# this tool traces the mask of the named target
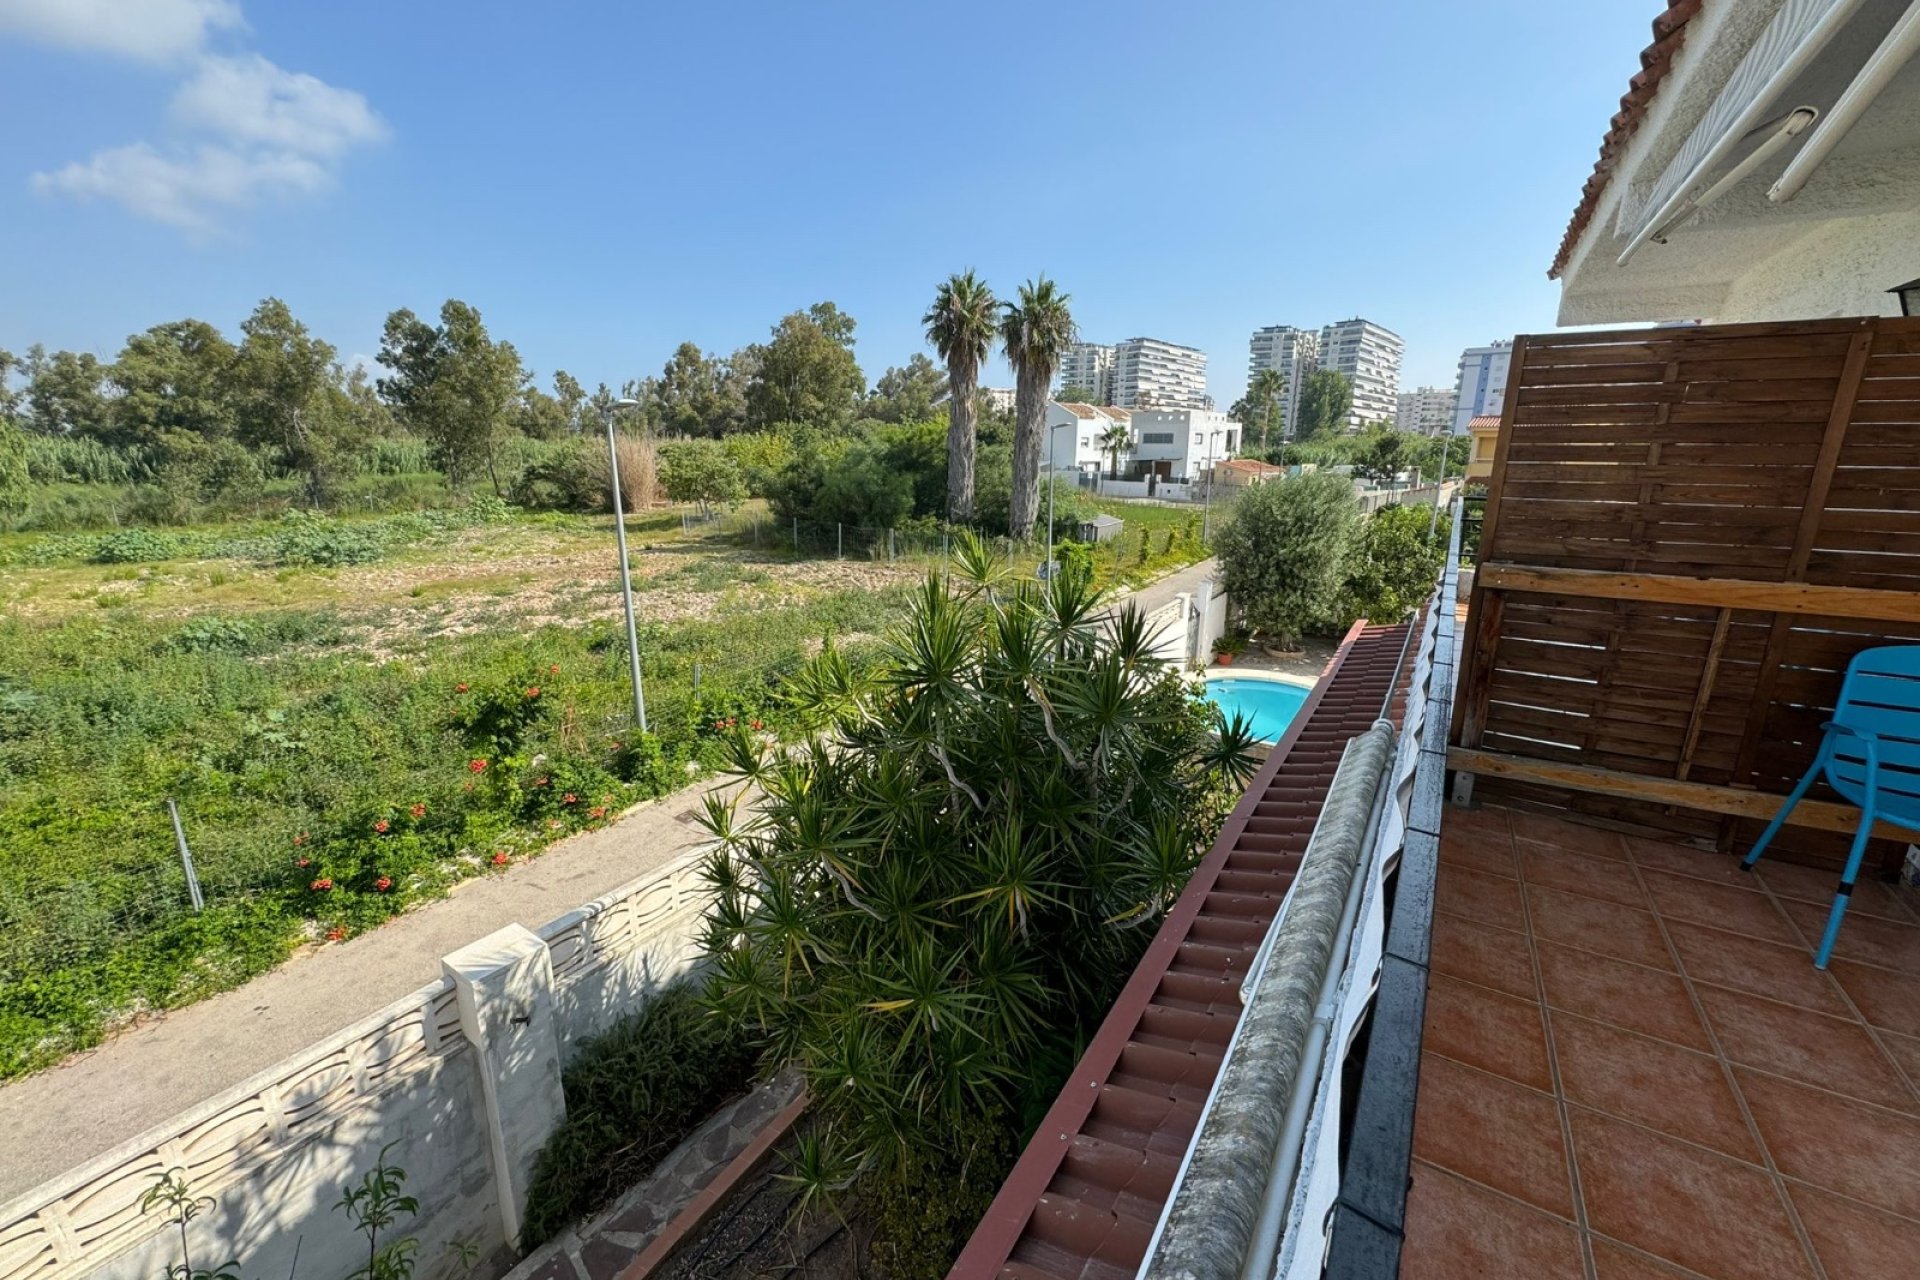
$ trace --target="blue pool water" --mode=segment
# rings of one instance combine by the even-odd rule
[[[1310,691],[1306,687],[1274,681],[1227,676],[1207,678],[1206,683],[1208,697],[1230,718],[1236,711],[1251,719],[1254,735],[1263,741],[1276,742],[1283,736],[1304,703]]]

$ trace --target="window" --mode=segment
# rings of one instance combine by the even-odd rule
[[[1142,444],[1155,445],[1172,445],[1174,437],[1172,432],[1143,432],[1140,438]]]

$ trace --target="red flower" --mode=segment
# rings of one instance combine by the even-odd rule
[[[762,730],[764,726],[762,720],[756,719],[751,722],[751,728],[756,731]]]
[[[456,684],[456,692],[463,693],[469,691],[470,685],[464,681],[460,683]]]
[[[713,722],[713,728],[717,731],[725,728],[725,720],[717,720]]]
[[[475,758],[470,761],[468,767],[471,773],[478,774],[484,772],[488,766],[487,760],[483,758]]]
[[[303,856],[296,859],[296,867],[305,868],[311,865],[311,859]]]
[[[577,797],[576,793],[569,792],[564,794],[563,799],[563,803],[569,805],[576,803]]]
[[[726,719],[725,724],[727,728],[733,728],[736,724],[736,720],[733,716]]]
[[[293,837],[292,844],[297,847],[305,844],[308,839],[308,835],[305,831]]]
[[[560,671],[560,666],[557,664],[550,664],[548,670],[550,675],[557,675]]]
[[[346,929],[341,926],[336,926],[328,930],[325,936],[327,941],[334,942],[340,941],[345,939],[347,935]]]
[[[376,833],[384,834],[390,830],[390,823],[385,819],[380,819],[373,824],[373,828]]]
[[[426,812],[426,807],[424,803],[415,803],[410,807],[409,812],[411,817],[417,820],[423,818]]]
[[[329,878],[322,877],[311,882],[310,886],[310,890],[314,892],[326,892],[331,890],[333,886],[333,881]]]
[[[390,889],[392,885],[392,881],[389,877],[382,875],[375,880],[374,885],[376,891],[384,893]]]
[[[530,686],[525,691],[526,698],[531,699],[537,699],[540,695],[541,691],[539,686]]]
[[[499,866],[505,866],[509,860],[509,856],[505,850],[499,850],[494,853],[491,859],[492,865]]]
[[[589,817],[596,820],[603,819],[606,815],[607,810],[605,806],[598,806],[588,809]]]
[[[533,785],[537,787],[547,787],[550,783],[550,777],[546,776],[542,776],[534,781]]]

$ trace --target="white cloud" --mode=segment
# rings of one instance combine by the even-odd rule
[[[259,54],[200,57],[195,74],[176,91],[167,114],[177,136],[163,147],[144,142],[102,150],[85,160],[31,176],[36,192],[83,201],[112,200],[136,215],[198,232],[216,230],[222,214],[243,211],[265,201],[312,194],[329,187],[349,149],[385,140],[389,130],[361,93],[332,86],[311,75],[287,71]]]
[[[286,71],[257,53],[233,57],[204,57],[195,75],[176,92],[169,109],[171,120],[182,129],[221,136],[237,144],[321,157],[335,157],[354,145],[382,141],[388,134],[384,123],[360,93],[331,86],[311,75]]]
[[[167,62],[190,56],[202,49],[213,32],[245,27],[240,10],[235,0],[0,0],[0,32],[14,33],[49,44],[154,62]]]
[[[294,153],[239,149],[212,143],[164,154],[145,142],[98,152],[86,161],[70,163],[57,171],[32,175],[33,189],[82,201],[111,200],[140,216],[195,231],[210,231],[218,227],[216,213],[248,208],[265,198],[310,194],[326,187],[333,177],[330,167],[315,158]]]

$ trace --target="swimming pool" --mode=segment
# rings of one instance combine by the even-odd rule
[[[1237,711],[1250,719],[1255,737],[1263,741],[1276,743],[1284,734],[1304,703],[1310,691],[1307,687],[1285,682],[1254,678],[1225,676],[1206,678],[1207,695],[1229,718]]]

